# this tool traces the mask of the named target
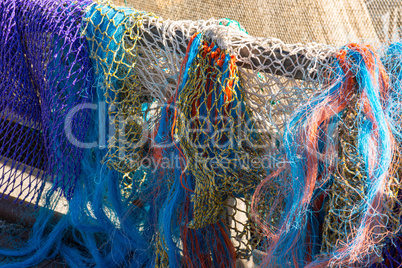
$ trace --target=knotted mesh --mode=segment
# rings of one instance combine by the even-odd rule
[[[90,100],[88,89],[91,80],[87,46],[80,35],[81,29],[82,12],[89,1],[74,2],[68,1],[19,1],[3,1],[0,5],[2,16],[0,20],[1,26],[1,82],[1,150],[1,193],[6,196],[12,192],[23,200],[35,201],[43,189],[45,180],[52,181],[55,189],[62,189],[67,197],[71,197],[80,168],[81,148],[74,145],[68,138],[73,136],[78,142],[83,140],[83,132],[87,125],[85,112],[78,113],[70,121],[65,132],[65,118],[73,108]]]

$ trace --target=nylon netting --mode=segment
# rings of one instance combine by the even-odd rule
[[[98,7],[91,17],[86,18],[87,21],[92,23],[100,28],[93,28],[90,24],[86,34],[91,47],[92,52],[91,57],[97,60],[99,64],[96,69],[100,82],[105,88],[105,99],[109,106],[109,115],[111,119],[110,124],[114,126],[115,132],[112,137],[108,142],[109,152],[105,160],[109,165],[123,173],[128,173],[138,168],[138,164],[131,159],[123,157],[128,154],[132,155],[140,150],[132,151],[131,149],[141,141],[143,129],[141,125],[136,121],[137,117],[143,118],[142,104],[146,102],[142,99],[141,88],[137,72],[135,68],[138,52],[137,42],[138,28],[144,17],[149,17],[153,14],[143,13],[138,13],[132,10],[114,9]],[[124,37],[127,36],[134,37],[129,42],[125,42]],[[106,22],[102,21],[105,17]]]
[[[154,13],[166,19],[177,20],[203,20],[211,18],[228,18],[238,21],[252,35],[258,37],[275,37],[286,43],[307,43],[314,42],[336,46],[341,46],[350,42],[357,42],[369,44],[379,48],[383,45],[399,41],[401,34],[401,4],[399,0],[306,0],[302,2],[291,0],[255,1],[247,0],[236,2],[225,1],[221,2],[211,1],[183,0],[152,0],[148,1],[132,0],[117,0],[118,4]]]
[[[398,43],[378,52],[371,46],[351,43],[340,48],[316,43],[290,45],[274,38],[255,38],[237,22],[227,19],[166,21],[155,14],[117,6],[110,2],[26,1],[8,1],[0,3],[2,33],[1,54],[1,98],[3,142],[0,148],[5,163],[1,169],[4,173],[0,188],[5,195],[27,184],[14,176],[6,176],[6,171],[27,174],[28,186],[18,197],[38,198],[42,193],[46,181],[54,185],[46,193],[44,205],[54,209],[53,197],[59,195],[59,189],[68,197],[69,209],[60,221],[53,224],[52,215],[42,212],[26,250],[15,254],[25,267],[40,259],[59,254],[71,265],[117,267],[238,267],[244,265],[271,267],[383,266],[396,268],[400,263],[400,165],[401,121],[400,70],[402,46]],[[0,250],[0,255],[8,255],[8,251]]]

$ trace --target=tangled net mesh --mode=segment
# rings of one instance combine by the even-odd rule
[[[255,263],[270,267],[313,266],[393,265],[399,262],[400,188],[399,174],[400,122],[400,62],[398,46],[381,58],[369,47],[352,44],[339,49],[321,44],[288,45],[275,38],[253,38],[237,23],[227,19],[198,21],[178,21],[164,20],[154,14],[114,5],[109,1],[71,3],[67,1],[7,1],[0,4],[0,10],[16,9],[15,20],[1,11],[0,24],[10,31],[2,31],[5,42],[1,47],[1,93],[2,132],[6,137],[16,132],[19,140],[12,139],[10,145],[3,143],[0,149],[10,148],[0,154],[8,161],[22,163],[30,181],[27,195],[41,196],[47,177],[54,185],[52,191],[61,190],[80,207],[92,207],[92,213],[109,211],[109,217],[94,217],[89,211],[70,208],[71,225],[80,230],[82,237],[76,237],[80,245],[90,249],[81,253],[87,265],[99,241],[93,242],[95,236],[75,221],[75,217],[98,223],[99,237],[108,245],[93,259],[95,263],[104,258],[107,264],[167,267],[236,267],[236,260],[249,260],[253,255]],[[90,149],[71,144],[64,130],[67,113],[79,105],[98,101],[96,108],[89,106],[72,119],[74,137],[82,142],[94,137],[98,139],[97,145]],[[8,187],[23,187],[24,183],[3,175],[0,187],[3,193],[11,192]],[[40,154],[21,153],[22,148],[33,146],[32,140],[46,145]],[[107,117],[98,117],[100,128],[92,133],[94,112],[107,113]],[[119,259],[104,252],[116,242]],[[27,169],[43,168],[45,172],[36,175]],[[9,64],[11,53],[21,64]],[[168,157],[178,161],[178,165],[164,162]],[[112,232],[109,227],[111,223],[119,226]],[[21,125],[29,127],[30,131],[21,130]],[[131,222],[132,230],[128,229],[126,220]]]
[[[145,155],[150,143],[155,143],[153,127],[160,116],[160,110],[175,97],[179,81],[181,65],[185,57],[188,41],[196,32],[203,32],[205,37],[215,44],[204,41],[195,60],[198,63],[189,68],[189,81],[177,97],[179,114],[176,135],[182,138],[180,142],[187,162],[187,170],[196,177],[194,204],[194,217],[189,226],[199,228],[223,218],[229,218],[226,223],[237,241],[237,254],[245,258],[250,258],[252,249],[262,240],[250,215],[251,194],[266,172],[261,165],[268,162],[273,167],[281,163],[280,140],[286,119],[298,105],[308,98],[311,93],[318,91],[331,74],[327,70],[325,78],[320,73],[324,66],[329,66],[334,48],[314,44],[308,48],[282,44],[279,40],[271,39],[258,40],[249,36],[240,28],[226,19],[202,21],[165,21],[151,14],[111,6],[106,9],[102,6],[95,7],[94,12],[87,18],[86,37],[94,47],[92,57],[96,57],[100,64],[107,63],[99,69],[106,82],[106,96],[110,113],[115,119],[114,124],[120,124],[119,116],[123,117],[124,127],[116,126],[108,144],[109,148],[108,165],[127,175],[126,187],[131,189],[139,161]],[[211,78],[218,79],[225,74],[207,60],[216,49],[225,50],[237,64],[232,72],[238,75],[234,83],[239,83],[236,104],[225,111],[217,100],[223,95],[228,96],[224,91],[216,89],[210,93],[204,91]],[[209,168],[204,162],[218,157],[216,149],[207,145],[202,149],[194,149],[209,143],[220,127],[241,123],[239,129],[245,133],[229,133],[236,138],[249,142],[257,140],[253,145],[269,144],[269,151],[265,148],[253,152],[241,145],[241,140],[233,141],[242,148],[230,148],[222,151],[221,159],[228,160],[225,171]],[[232,168],[251,159],[262,162],[257,168],[245,168],[241,171]],[[147,130],[138,127],[136,119],[147,118],[147,114],[152,114],[151,122],[146,122]],[[222,136],[213,142],[220,143],[229,135],[221,130]],[[192,121],[191,117],[201,117],[203,121]],[[268,152],[269,156],[262,160],[257,158]],[[211,122],[211,114],[221,120]],[[206,77],[202,80],[196,79],[204,72]],[[213,131],[204,130],[208,126],[216,127]],[[133,152],[139,152],[143,155],[133,157]],[[219,51],[214,57],[220,57],[224,53]],[[88,28],[97,30],[88,34]],[[262,133],[252,133],[254,128]],[[140,138],[145,138],[138,147]],[[103,18],[92,19],[97,15]],[[213,152],[214,156],[205,157]],[[240,215],[247,218],[239,219]],[[243,208],[236,203],[242,203]],[[198,87],[199,92],[193,90]]]

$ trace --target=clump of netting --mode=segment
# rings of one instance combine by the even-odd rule
[[[385,244],[378,243],[396,236],[399,224],[398,203],[399,182],[395,172],[396,154],[394,135],[398,135],[398,131],[390,128],[396,122],[385,112],[396,100],[389,97],[388,77],[380,60],[369,48],[351,45],[337,54],[332,48],[324,48],[313,57],[306,51],[304,55],[281,55],[279,43],[277,50],[264,54],[257,45],[245,42],[232,51],[238,58],[250,60],[247,66],[236,71],[233,58],[222,52],[232,40],[209,39],[223,31],[237,31],[236,35],[248,39],[243,30],[221,27],[210,27],[209,21],[201,25],[205,32],[206,40],[201,41],[200,34],[193,35],[192,27],[182,30],[190,41],[187,49],[171,42],[172,30],[180,26],[149,16],[145,22],[133,17],[130,21],[131,32],[124,37],[127,44],[137,44],[131,66],[135,66],[135,98],[122,94],[111,101],[111,108],[126,113],[119,103],[132,99],[141,99],[141,105],[137,105],[133,113],[146,122],[149,116],[155,119],[150,126],[140,151],[155,160],[146,171],[138,166],[140,161],[113,156],[108,158],[109,165],[125,175],[124,185],[132,190],[144,182],[145,175],[154,167],[152,175],[147,176],[148,185],[154,185],[151,196],[142,195],[140,204],[152,199],[164,205],[157,210],[156,246],[158,265],[178,265],[191,259],[203,263],[217,259],[206,257],[208,250],[197,249],[195,254],[188,246],[194,246],[194,237],[204,237],[208,242],[208,224],[223,226],[229,229],[233,239],[226,246],[230,249],[237,241],[236,252],[238,258],[249,258],[253,249],[266,251],[263,265],[350,265],[370,264],[381,260],[381,252]],[[278,163],[285,163],[284,170],[275,167],[247,169],[234,164],[234,160],[241,160],[246,155],[260,158],[268,155]],[[119,137],[138,142],[141,130],[137,125],[119,129]],[[159,166],[167,155],[179,158],[179,165],[168,172]],[[229,133],[226,128],[235,122],[239,125],[240,132]],[[306,70],[284,65],[291,64],[302,62]],[[257,64],[254,58],[267,58],[263,66]],[[274,56],[282,59],[282,64],[277,65],[270,59]],[[252,133],[257,126],[266,131],[262,134]],[[252,207],[251,198],[253,190],[262,179],[254,196]],[[263,143],[269,144],[268,148],[254,150]],[[246,217],[241,222],[235,216],[236,212]],[[131,30],[136,30],[141,39],[132,36]],[[111,150],[120,150],[117,144],[111,143]],[[157,42],[158,34],[165,47],[160,47]],[[150,107],[157,107],[150,113],[144,112]],[[136,152],[137,149],[129,148],[125,152]],[[167,185],[165,191],[156,185]],[[117,86],[121,92],[125,91],[124,86]],[[115,73],[112,67],[106,72]],[[236,138],[231,142],[230,133]]]
[[[234,161],[245,161],[244,157],[255,157],[264,150],[253,151],[252,145],[261,145],[262,139],[253,130],[255,124],[245,102],[245,95],[234,58],[210,41],[214,33],[213,20],[200,27],[211,28],[209,32],[205,29],[205,41],[201,41],[201,35],[196,37],[196,42],[180,47],[173,43],[173,52],[152,43],[157,31],[170,31],[177,26],[167,24],[153,15],[108,5],[97,5],[87,17],[85,31],[93,52],[92,57],[96,60],[99,88],[104,88],[114,130],[108,145],[108,154],[104,160],[105,164],[123,174],[122,189],[126,196],[132,191],[139,192],[140,196],[134,203],[140,204],[151,203],[159,226],[156,234],[157,263],[162,266],[166,265],[168,256],[172,266],[190,260],[218,264],[227,253],[232,251],[233,245],[228,237],[229,229],[233,228],[227,221],[229,199],[250,198],[253,188],[257,185],[265,171],[260,166],[254,169],[242,166]],[[224,246],[230,248],[223,251],[222,246],[209,240],[220,233],[224,238]],[[163,167],[167,158],[174,161],[174,168]],[[183,206],[187,207],[185,215],[174,215]],[[198,28],[194,26],[188,33],[188,39]],[[160,91],[155,91],[159,86],[156,79],[164,83]],[[241,254],[250,257],[250,247]],[[226,262],[234,264],[234,254]],[[243,235],[249,231],[233,229]],[[231,133],[235,124],[239,132]],[[215,251],[212,258],[208,257],[210,251]],[[198,92],[191,92],[192,87],[198,88]],[[188,241],[200,241],[198,245]],[[219,30],[228,30],[224,25]],[[168,87],[177,87],[170,92]],[[207,174],[209,181],[203,180]],[[152,78],[152,82],[144,82]],[[212,160],[217,162],[207,163]]]
[[[184,71],[183,80],[175,96],[177,108],[177,123],[175,130],[186,161],[186,168],[195,178],[195,188],[193,200],[194,206],[194,221],[190,223],[193,228],[203,227],[227,216],[225,212],[229,197],[242,197],[256,187],[265,172],[261,167],[252,167],[241,164],[246,162],[246,157],[255,158],[263,154],[263,150],[258,151],[254,148],[262,147],[262,139],[254,130],[255,124],[251,116],[251,111],[245,106],[243,87],[235,63],[235,58],[230,56],[214,44],[205,41],[200,44],[191,44],[197,49],[194,53],[192,46],[187,57],[194,57],[192,64]]]
[[[3,136],[15,135],[9,146],[2,144],[2,149],[7,151],[6,157],[17,163],[14,168],[22,167],[22,171],[29,173],[28,193],[21,191],[21,194],[34,194],[34,198],[40,199],[42,207],[32,215],[37,219],[26,242],[13,249],[1,248],[2,266],[9,267],[31,267],[46,259],[58,258],[72,267],[89,267],[97,265],[103,267],[123,266],[152,267],[155,259],[152,248],[154,222],[149,215],[149,207],[134,202],[138,194],[134,190],[130,197],[122,197],[120,185],[124,175],[105,166],[102,161],[107,154],[102,138],[108,133],[110,121],[107,117],[104,100],[104,87],[100,87],[94,71],[98,67],[90,61],[91,49],[82,33],[83,17],[91,6],[89,1],[76,2],[62,1],[10,1],[1,2],[2,13],[0,24],[5,27],[2,31],[1,57],[2,89],[2,117],[6,123],[2,130]],[[54,212],[59,206],[63,196],[67,197],[67,214],[59,214]],[[7,183],[12,186],[21,182],[11,175],[4,184],[7,195]],[[41,140],[45,149],[42,155],[35,154],[35,146],[39,146]],[[45,171],[38,174],[32,172],[33,167]],[[27,186],[22,182],[14,188]],[[13,58],[20,63],[14,65]],[[41,159],[46,159],[45,163],[40,163]],[[48,188],[44,184],[51,183]]]
[[[138,54],[139,27],[145,19],[154,15],[144,12],[140,12],[130,9],[99,5],[94,5],[86,15],[84,33],[88,41],[91,55],[95,63],[96,85],[101,93],[101,98],[107,103],[110,130],[110,138],[107,142],[108,153],[104,160],[109,167],[126,174],[136,170],[146,152],[140,147],[146,143],[146,136],[143,122],[151,110],[146,106],[153,100],[141,94],[141,84],[138,78],[138,71],[135,67]]]

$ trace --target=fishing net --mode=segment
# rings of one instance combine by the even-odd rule
[[[188,223],[190,228],[200,228],[228,217],[229,202],[244,203],[244,211],[238,211],[238,206],[232,203],[228,227],[237,240],[236,245],[239,256],[250,258],[252,248],[247,240],[258,240],[257,233],[250,217],[250,199],[252,190],[265,174],[264,164],[273,159],[256,159],[268,151],[262,144],[263,136],[270,146],[274,140],[273,150],[278,150],[279,137],[283,122],[291,110],[286,111],[283,105],[307,98],[307,93],[291,86],[299,84],[293,76],[306,77],[312,85],[317,72],[309,73],[303,68],[292,70],[292,61],[298,61],[298,55],[281,55],[280,51],[285,45],[278,40],[265,40],[266,46],[277,46],[269,53],[236,25],[227,20],[214,21],[182,22],[165,21],[152,15],[147,17],[141,12],[130,14],[128,9],[111,7],[107,8],[97,7],[89,19],[86,30],[89,41],[96,44],[94,51],[102,53],[112,51],[108,59],[106,55],[96,56],[99,64],[108,63],[98,69],[105,74],[106,80],[115,79],[106,90],[106,96],[112,96],[108,102],[110,113],[123,120],[125,127],[116,127],[116,132],[108,144],[110,153],[105,162],[125,174],[125,186],[131,189],[140,183],[134,181],[137,176],[139,160],[153,143],[158,145],[152,163],[157,166],[162,164],[159,135],[171,131],[160,123],[167,119],[160,118],[157,131],[151,129],[154,124],[150,119],[144,124],[149,130],[146,135],[138,135],[145,130],[137,127],[137,121],[149,117],[159,119],[161,110],[170,105],[177,111],[177,121],[173,132],[178,138],[182,153],[178,155],[185,163],[187,175],[168,178],[165,184],[171,187],[177,178],[187,190],[186,176],[194,179],[195,187],[192,198],[195,218]],[[185,82],[179,81],[181,64],[186,54],[187,41],[198,31],[203,31],[205,35],[217,43],[205,43],[194,48],[194,64],[183,68],[183,80],[188,72]],[[230,54],[244,56],[246,68],[236,67]],[[281,92],[272,81],[271,77],[288,86],[291,92]],[[256,66],[257,71],[249,70],[259,57],[266,58],[265,66]],[[124,84],[128,76],[131,80],[131,95],[125,93]],[[278,126],[267,124],[265,118],[277,115],[282,118],[274,121]],[[236,40],[244,39],[238,45],[230,46],[222,36]],[[258,110],[268,104],[269,113],[262,113]],[[315,65],[302,55],[301,63]],[[124,71],[126,65],[134,67],[129,75]],[[275,66],[275,56],[286,64]],[[121,48],[125,49],[118,54],[116,62],[113,52]],[[238,50],[226,55],[222,53],[223,49]],[[122,106],[140,100],[142,105]],[[153,106],[152,116],[146,116],[146,110]],[[250,91],[245,91],[242,83],[249,83]],[[230,83],[226,91],[221,89],[224,83]],[[285,115],[280,116],[276,109],[285,110]],[[139,136],[146,137],[139,148]],[[120,42],[120,46],[114,50],[109,47]],[[281,75],[288,74],[288,78],[277,76],[263,71]],[[121,66],[115,63],[121,59],[126,62]],[[170,138],[164,137],[162,142],[169,143]],[[179,82],[184,85],[175,92]],[[256,131],[258,125],[266,131]],[[238,131],[230,132],[235,124]],[[252,78],[242,80],[239,75]],[[142,155],[135,154],[140,147]],[[97,19],[95,15],[110,19]],[[262,147],[255,151],[253,146]],[[250,160],[257,162],[251,166]],[[247,219],[239,219],[239,214]],[[121,27],[121,32],[114,31]],[[279,96],[272,96],[275,91]],[[131,114],[126,111],[129,106]],[[143,196],[142,200],[150,199]],[[293,98],[286,97],[293,94]]]
[[[353,43],[340,48],[316,43],[291,45],[274,38],[255,38],[237,22],[227,19],[180,21],[165,20],[152,13],[116,6],[110,2],[26,1],[7,1],[0,3],[0,23],[3,27],[0,59],[2,128],[3,178],[0,182],[1,192],[7,195],[20,186],[20,197],[38,198],[42,193],[44,205],[51,210],[40,210],[26,249],[0,250],[0,255],[9,257],[2,263],[19,267],[29,267],[46,258],[61,257],[71,266],[131,267],[239,267],[248,264],[272,267],[400,265],[400,212],[399,151],[401,138],[400,119],[400,46],[395,45],[379,56],[373,47]],[[50,211],[57,205],[60,190],[68,198],[68,212],[57,219]],[[6,174],[8,170],[25,177],[28,182]],[[49,191],[44,191],[46,181],[53,184]],[[8,58],[15,58],[17,65]]]
[[[90,2],[73,3],[69,1],[2,1],[1,6],[1,70],[1,155],[1,193],[6,196],[13,192],[21,199],[36,203],[46,180],[53,183],[55,189],[62,189],[67,197],[71,197],[76,179],[80,171],[81,148],[70,142],[69,136],[65,135],[65,118],[72,108],[89,101],[87,89],[90,85],[87,76],[90,68],[87,54],[88,50],[81,33],[81,23],[83,8]],[[70,119],[68,132],[78,141],[82,141],[83,130],[87,125],[85,112],[80,112]]]
[[[104,97],[109,107],[108,112],[111,119],[110,124],[113,129],[113,133],[108,141],[109,153],[105,160],[109,166],[123,173],[128,173],[138,168],[138,163],[133,161],[133,154],[142,150],[134,150],[142,141],[143,133],[141,122],[146,114],[142,108],[147,102],[141,91],[141,84],[138,78],[138,71],[135,67],[139,51],[137,47],[139,27],[143,22],[144,17],[152,17],[152,14],[139,12],[133,10],[110,7],[106,7],[98,6],[93,13],[89,13],[91,17],[86,17],[89,26],[84,30],[90,45],[91,57],[95,59],[98,64],[96,67],[96,72],[99,85],[104,90]],[[141,155],[141,160],[144,156],[145,155]]]

